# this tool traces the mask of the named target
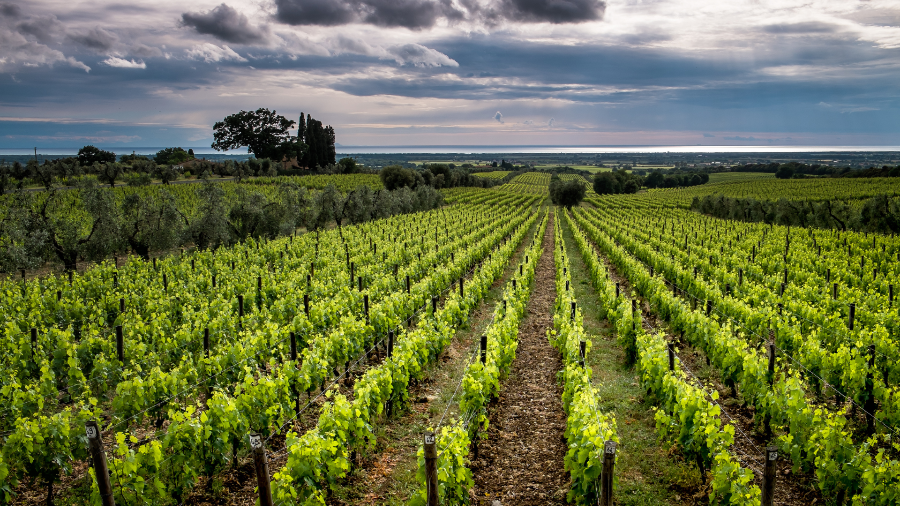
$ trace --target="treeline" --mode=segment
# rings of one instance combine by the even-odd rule
[[[711,195],[702,198],[694,197],[690,209],[719,218],[789,226],[814,227],[830,229],[850,230],[888,234],[900,233],[900,198],[883,195],[864,200],[861,204],[842,201],[827,201],[817,202],[780,199],[776,201],[768,201],[749,198],[731,198],[720,195]]]
[[[132,186],[150,185],[155,179],[165,184],[187,177],[196,176],[199,180],[213,177],[234,178],[239,182],[250,177],[272,177],[282,175],[338,174],[373,173],[371,169],[357,164],[352,158],[345,158],[334,164],[328,164],[315,170],[294,170],[290,164],[268,159],[251,158],[246,161],[233,161],[217,162],[194,158],[192,154],[188,160],[171,162],[172,158],[164,159],[167,163],[159,163],[160,154],[152,159],[141,155],[128,155],[121,157],[119,162],[111,161],[84,162],[78,157],[46,160],[42,164],[32,159],[24,165],[18,162],[8,165],[0,165],[0,194],[18,188],[36,185],[49,189],[59,186],[73,187],[79,185],[85,177],[94,178],[100,183],[112,186],[122,183]]]
[[[777,178],[786,179],[809,176],[826,177],[861,177],[865,178],[886,177],[900,177],[900,166],[882,166],[881,168],[871,167],[867,169],[854,169],[850,167],[840,167],[818,164],[806,164],[798,162],[779,163],[773,162],[765,164],[745,164],[728,167],[726,171],[737,172],[754,172],[775,174]]]
[[[475,176],[467,169],[460,169],[452,168],[446,164],[424,164],[421,170],[403,167],[399,165],[394,165],[382,168],[378,173],[386,189],[395,189],[403,187],[416,188],[423,186],[430,186],[436,189],[458,187],[473,187],[488,188],[507,182],[515,175],[521,174],[521,172],[514,172],[501,179],[488,179]]]
[[[85,181],[75,190],[36,192],[18,191],[5,196],[0,223],[0,271],[7,272],[36,268],[49,261],[59,262],[67,269],[75,269],[80,260],[98,261],[116,254],[132,253],[148,259],[152,252],[193,245],[201,249],[219,247],[252,238],[268,238],[292,234],[297,228],[320,229],[333,221],[339,227],[346,223],[359,223],[378,218],[436,208],[443,204],[443,196],[431,186],[376,191],[363,185],[344,195],[332,184],[315,193],[292,183],[283,183],[268,189],[232,183],[205,183],[182,188],[186,192],[196,192],[180,199],[167,188],[114,189],[100,188],[95,182]]]
[[[624,194],[635,193],[642,188],[677,188],[701,185],[709,182],[709,174],[701,171],[670,170],[664,173],[660,171],[652,171],[645,177],[629,172],[615,170],[611,172],[599,172],[594,177],[594,191],[599,194]]]

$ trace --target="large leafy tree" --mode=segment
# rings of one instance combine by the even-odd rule
[[[223,151],[245,147],[258,158],[269,158],[279,160],[285,158],[302,157],[307,147],[299,139],[290,135],[288,130],[295,126],[295,122],[265,108],[261,108],[254,111],[244,111],[228,116],[222,121],[214,124],[214,142],[212,146],[215,150]]]
[[[192,151],[190,153],[179,146],[174,148],[166,148],[157,152],[154,158],[155,162],[160,165],[172,165],[184,162],[194,158]]]
[[[573,206],[577,206],[583,199],[586,193],[586,185],[580,181],[572,179],[573,180],[562,181],[558,176],[554,175],[551,181],[549,189],[552,202],[557,205],[562,205],[569,209]]]
[[[116,155],[112,152],[99,149],[92,145],[82,147],[78,152],[77,157],[78,162],[83,166],[91,166],[95,163],[111,163],[116,161]]]

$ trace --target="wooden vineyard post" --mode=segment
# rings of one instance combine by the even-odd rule
[[[517,287],[517,284],[516,279],[513,279],[511,280],[512,286],[513,291],[515,291]]]
[[[876,350],[874,344],[870,344],[867,351],[869,356],[868,365],[868,371],[866,375],[865,385],[867,396],[864,405],[865,415],[867,423],[867,434],[872,435],[875,429],[875,421],[873,417],[876,410],[876,406],[874,396],[874,377],[875,355]]]
[[[669,371],[674,371],[674,361],[675,355],[673,350],[671,346],[671,344],[667,345],[668,355]]]
[[[290,332],[290,360],[296,363],[297,357],[297,346],[296,335],[294,332]]]
[[[775,355],[776,347],[774,339],[774,330],[769,329],[769,342],[767,346],[768,352],[768,358],[767,379],[770,389],[774,383],[775,375]],[[764,418],[765,432],[766,437],[770,437],[772,433],[771,430],[771,415],[767,412]]]
[[[102,506],[115,506],[114,498],[110,481],[110,477],[105,452],[102,445],[102,438],[96,421],[92,420],[85,423],[85,430],[89,445],[89,449],[100,496]]]
[[[774,492],[776,473],[776,464],[778,457],[778,448],[774,446],[770,446],[766,448],[766,460],[764,474],[761,502],[761,506],[773,506],[774,502]]]
[[[712,300],[707,300],[706,303],[706,315],[708,318],[711,314],[713,308],[713,304]]]
[[[305,295],[304,293],[304,309],[307,320],[309,317],[309,296],[307,292]]]
[[[213,273],[211,280],[213,289],[214,287],[215,289],[217,285],[216,281],[216,277],[218,277],[214,274]]]
[[[600,506],[613,506],[613,495],[612,486],[617,442],[610,440],[605,442],[603,464],[601,478],[601,485]]]
[[[125,300],[124,298],[120,298],[119,301],[119,311],[120,313],[124,313],[125,311]]]
[[[439,502],[438,493],[437,464],[437,457],[436,442],[434,432],[425,432],[424,439],[425,473],[427,497],[426,506],[438,506]]]
[[[459,282],[459,295],[461,299],[464,297],[464,277],[460,277]]]
[[[164,290],[164,292],[167,292],[168,283],[167,274],[163,273],[162,278]]]
[[[432,316],[436,315],[438,298],[436,297],[438,296],[432,296],[431,298],[432,312]]]
[[[118,274],[117,272],[113,272],[113,288],[118,288]]]
[[[406,275],[405,282],[406,280],[406,291],[409,296],[410,293],[410,279],[409,275]]]
[[[487,334],[482,334],[480,341],[480,358],[482,365],[486,365],[487,355]]]
[[[203,344],[205,355],[207,359],[210,357],[209,333],[209,331],[208,327],[204,329]]]
[[[849,312],[848,329],[852,331],[854,328],[855,313],[856,305],[855,303],[850,303],[849,308]]]
[[[569,289],[569,283],[570,283],[568,279],[567,279],[565,283],[565,291],[568,291]]]
[[[249,436],[257,478],[260,506],[273,506],[270,481],[264,443],[261,436],[257,434],[250,434]]]
[[[364,310],[365,314],[366,324],[369,324],[369,295],[365,293],[364,298]]]
[[[244,314],[244,300],[243,295],[239,295],[237,296],[238,302],[238,314],[239,318],[243,318]]]
[[[121,325],[115,326],[116,340],[116,344],[117,354],[118,360],[124,364],[124,345],[123,330]]]
[[[576,303],[577,302],[574,301],[570,302],[570,319],[574,321],[576,314]]]
[[[618,282],[616,282],[616,299],[618,299],[620,295],[620,283]]]
[[[583,369],[585,367],[586,351],[586,341],[581,340],[579,344],[580,361],[580,365]]]

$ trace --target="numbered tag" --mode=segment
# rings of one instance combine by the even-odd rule
[[[768,459],[771,461],[777,460],[778,458],[778,452],[776,451],[769,451],[768,454]]]
[[[426,434],[424,437],[424,441],[426,445],[430,445],[435,444],[435,436],[432,434]]]
[[[608,454],[615,454],[616,452],[616,443],[613,441],[607,441],[605,444],[605,453]]]
[[[86,434],[89,439],[96,439],[98,436],[98,432],[96,427],[94,426],[86,426]]]
[[[258,449],[262,447],[262,441],[260,435],[254,434],[252,434],[249,436],[251,448],[254,449]]]

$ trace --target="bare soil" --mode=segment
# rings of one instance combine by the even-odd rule
[[[476,505],[491,504],[498,499],[503,506],[565,504],[565,496],[569,488],[569,481],[563,463],[567,447],[564,435],[567,420],[561,403],[561,389],[556,382],[556,372],[562,368],[561,358],[546,338],[546,331],[551,327],[555,288],[553,229],[552,217],[543,239],[544,253],[538,263],[535,275],[535,286],[527,306],[527,313],[519,329],[517,354],[509,377],[502,386],[499,399],[489,407],[490,426],[487,440],[479,442],[478,455],[472,466],[474,472]]]

